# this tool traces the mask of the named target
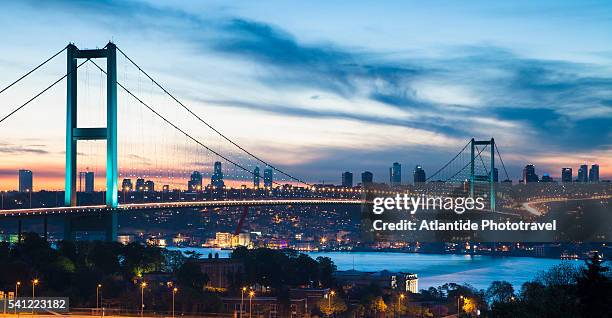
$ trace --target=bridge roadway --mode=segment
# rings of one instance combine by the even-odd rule
[[[0,218],[5,217],[35,216],[42,215],[54,215],[105,212],[114,210],[118,212],[136,210],[175,208],[224,207],[257,206],[299,205],[339,204],[359,205],[363,203],[363,200],[351,199],[315,199],[275,199],[253,200],[222,200],[200,201],[166,202],[140,203],[120,204],[115,210],[104,205],[96,205],[69,207],[47,207],[27,209],[22,209],[0,210]]]

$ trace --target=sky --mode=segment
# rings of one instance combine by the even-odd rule
[[[342,170],[359,174],[366,169],[374,172],[376,181],[388,181],[388,166],[397,161],[403,165],[403,180],[412,180],[412,168],[419,163],[430,174],[455,155],[471,139],[495,139],[511,178],[517,181],[525,164],[535,164],[538,173],[559,177],[561,167],[573,167],[576,175],[578,165],[598,163],[603,178],[612,178],[612,35],[612,4],[604,1],[467,1],[110,1],[49,1],[4,2],[0,15],[3,48],[0,57],[0,88],[6,85],[72,41],[80,48],[100,48],[111,40],[196,113],[244,147],[285,170],[309,181],[339,183]],[[0,125],[0,189],[15,188],[17,168],[33,169],[36,187],[61,188],[63,180],[65,101],[64,82]],[[185,171],[172,177],[183,178],[193,169],[209,169],[216,156],[190,147],[179,161],[174,157],[185,138],[151,116],[143,115],[129,96],[119,96],[121,132],[127,139],[119,150],[125,175],[154,174],[173,165]],[[125,61],[118,61],[118,78],[164,113],[229,157],[234,149],[226,145],[161,94]],[[65,55],[61,55],[42,69],[0,96],[0,115],[5,115],[66,72]],[[91,62],[79,69],[79,97],[90,111],[79,113],[79,122],[104,123],[103,81]],[[85,144],[80,168],[103,169],[103,145]],[[149,171],[129,171],[128,167],[138,160],[147,161]]]

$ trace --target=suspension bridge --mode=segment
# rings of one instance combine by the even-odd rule
[[[15,87],[60,55],[66,52],[67,62],[64,74],[0,118],[0,128],[22,113],[38,99],[60,83],[66,82],[65,159],[63,206],[0,210],[0,218],[9,217],[60,215],[64,216],[97,214],[103,221],[94,221],[107,227],[107,239],[116,239],[117,212],[152,209],[220,207],[246,207],[238,228],[243,221],[248,207],[274,205],[316,205],[327,204],[356,205],[364,202],[364,191],[380,195],[393,194],[396,190],[381,190],[375,187],[340,189],[314,185],[265,160],[223,133],[153,77],[120,48],[111,42],[100,49],[79,49],[73,44],[68,45],[0,90],[0,96]],[[482,196],[488,199],[490,212],[496,210],[496,188],[500,178],[496,162],[500,162],[507,180],[508,174],[494,139],[478,140],[472,138],[457,154],[420,184],[415,184],[414,191],[433,195]],[[103,205],[79,204],[78,195],[82,180],[89,173],[103,172],[105,176],[104,201]],[[147,193],[153,193],[151,202],[127,202],[126,198],[136,191],[144,198]],[[249,188],[249,197],[232,198],[227,194],[234,188],[242,189]],[[180,197],[182,191],[196,194],[189,200]],[[203,178],[212,180],[208,186],[202,184]],[[105,141],[105,149],[101,149],[98,141]],[[84,78],[77,74],[86,69]],[[167,193],[160,198],[156,192]],[[99,153],[105,153],[101,161]],[[84,160],[76,160],[80,156],[84,156]],[[197,195],[204,192],[210,195]]]

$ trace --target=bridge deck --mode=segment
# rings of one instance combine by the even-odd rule
[[[108,208],[104,205],[95,205],[71,207],[52,207],[24,209],[0,210],[0,217],[30,216],[43,215],[66,214],[86,213],[112,211],[113,210],[121,212],[122,211],[152,209],[177,208],[217,207],[250,206],[298,205],[338,204],[344,204],[355,205],[362,204],[363,200],[349,199],[273,199],[269,200],[225,200],[170,202],[140,203],[125,204],[121,204],[115,209]]]

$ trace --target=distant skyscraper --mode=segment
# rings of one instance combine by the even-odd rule
[[[413,180],[415,184],[419,183],[423,183],[426,182],[426,174],[422,166],[418,165],[417,165],[414,170],[413,173]]]
[[[573,173],[572,168],[567,168],[567,167],[561,169],[561,181],[564,183],[571,183],[573,179]]]
[[[145,183],[145,191],[152,192],[156,191],[155,190],[155,185],[153,181],[149,180],[148,179]]]
[[[139,178],[136,180],[135,189],[137,192],[143,192],[145,188],[145,180],[141,178]]]
[[[342,173],[342,186],[345,187],[352,187],[353,185],[353,173],[346,171],[347,172]]]
[[[33,190],[33,175],[31,170],[19,170],[19,191],[22,192],[28,192]]]
[[[188,190],[191,191],[201,191],[202,189],[202,177],[201,173],[197,171],[193,171],[188,182]]]
[[[85,172],[79,172],[79,190],[80,192],[93,193],[94,191],[94,172],[87,171]]]
[[[492,180],[496,183],[499,182],[499,172],[498,168],[494,168],[493,173],[494,180]]]
[[[269,169],[264,169],[264,187],[269,188],[273,187],[273,170],[268,168]]]
[[[401,185],[401,166],[398,162],[394,162],[391,168],[389,168],[390,181],[390,185],[392,186],[396,186]]]
[[[122,190],[125,191],[132,191],[133,189],[133,185],[131,179],[125,178],[127,179],[123,179],[122,184]]]
[[[215,188],[223,188],[224,186],[223,174],[222,169],[222,163],[218,161],[214,163],[214,169],[213,174],[211,177],[211,185]]]
[[[259,188],[260,186],[260,171],[259,167],[255,167],[254,171],[253,172],[253,184],[254,188]]]
[[[591,182],[595,183],[599,182],[599,165],[597,164],[593,164],[589,172],[589,182]]]
[[[528,166],[527,164],[523,170],[523,183],[529,183],[536,182],[540,181],[538,176],[535,172],[535,166],[530,164]]]
[[[581,165],[578,171],[577,182],[588,182],[588,166],[586,165]]]
[[[369,171],[366,171],[361,174],[361,178],[362,184],[369,184],[373,183],[373,173]]]

